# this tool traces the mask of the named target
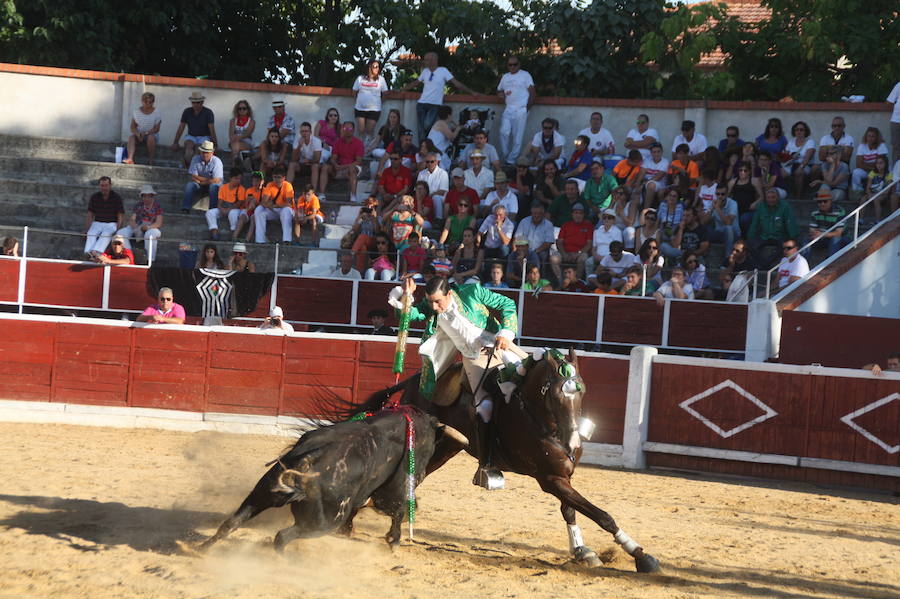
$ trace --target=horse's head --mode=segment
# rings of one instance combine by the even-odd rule
[[[548,420],[547,424],[571,457],[581,445],[578,424],[578,419],[581,413],[582,398],[586,388],[578,370],[578,362],[574,349],[570,349],[568,357],[556,350],[548,350],[545,354],[545,366],[539,370],[543,373],[540,391],[540,402]]]

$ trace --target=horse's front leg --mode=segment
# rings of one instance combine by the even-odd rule
[[[603,565],[597,554],[591,549],[585,545],[580,527],[576,523],[576,513],[575,509],[563,501],[561,501],[561,510],[563,517],[567,524],[567,529],[569,541],[569,549],[571,554],[577,562],[582,563],[590,567],[595,567]]]
[[[538,477],[538,482],[544,491],[554,495],[564,504],[562,516],[566,517],[565,506],[570,506],[591,519],[614,537],[615,541],[630,555],[634,558],[637,572],[656,572],[660,570],[658,560],[643,550],[629,535],[619,528],[612,517],[606,512],[591,503],[573,488],[568,477],[553,475]]]

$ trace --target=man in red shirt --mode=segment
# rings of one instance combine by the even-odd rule
[[[465,184],[465,176],[464,171],[460,168],[454,168],[451,174],[452,178],[452,187],[444,197],[445,212],[447,216],[455,215],[458,211],[458,203],[460,199],[468,199],[472,210],[471,214],[477,214],[479,199],[477,192]]]
[[[579,202],[572,206],[572,220],[565,223],[561,228],[557,240],[558,254],[551,255],[550,259],[551,267],[558,281],[563,281],[560,269],[560,263],[576,264],[578,278],[584,278],[585,261],[590,254],[593,236],[593,224],[585,219],[585,209],[583,204]]]
[[[378,184],[378,192],[382,200],[384,206],[389,205],[402,195],[411,195],[411,187],[413,179],[413,175],[409,168],[402,164],[399,148],[388,152],[390,160],[391,166],[383,172]]]
[[[332,155],[326,168],[322,170],[321,188],[326,190],[329,174],[337,179],[348,178],[350,185],[350,202],[359,202],[356,195],[358,178],[362,170],[361,164],[365,149],[362,141],[354,135],[355,127],[353,121],[345,121],[341,128],[341,134],[332,149]]]

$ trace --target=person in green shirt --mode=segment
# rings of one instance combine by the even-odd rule
[[[582,195],[582,199],[588,204],[590,211],[590,220],[596,223],[599,219],[600,215],[604,209],[610,206],[611,202],[611,193],[618,185],[615,177],[605,171],[605,165],[601,162],[595,161],[591,166],[590,174],[591,178],[587,180]]]
[[[786,239],[797,238],[797,228],[793,213],[788,202],[780,199],[777,190],[771,186],[765,193],[764,202],[756,207],[748,233],[748,239],[752,253],[757,263],[763,268],[770,268],[780,257],[780,246]]]
[[[552,290],[552,286],[548,280],[541,278],[540,267],[536,264],[530,264],[526,271],[526,278],[521,287],[523,290],[540,291],[548,291]]]
[[[573,180],[569,180],[565,182],[564,193],[558,196],[554,201],[550,209],[550,219],[555,226],[561,227],[572,219],[571,211],[573,206],[581,201],[577,182]]]
[[[643,269],[640,267],[632,267],[626,271],[625,282],[619,292],[620,295],[631,296],[643,296],[647,297],[652,296],[657,289],[659,284],[652,280],[647,280],[645,286],[643,283]]]

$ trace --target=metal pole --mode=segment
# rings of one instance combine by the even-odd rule
[[[17,298],[18,302],[18,313],[21,315],[24,311],[24,298],[26,285],[27,269],[28,236],[29,232],[29,227],[25,226],[23,229],[22,254],[20,258],[19,269],[19,281]]]
[[[861,210],[857,209],[855,212],[854,221],[854,227],[853,246],[856,247],[858,239],[859,233],[859,217]]]
[[[642,284],[641,295],[642,297],[646,295],[646,283],[647,269],[647,265],[643,263],[642,268],[643,272],[642,277]]]

